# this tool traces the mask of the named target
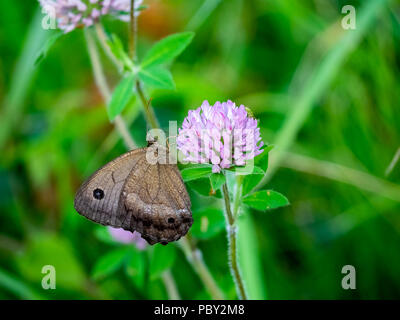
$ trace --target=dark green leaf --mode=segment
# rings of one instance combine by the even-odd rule
[[[36,66],[46,57],[48,52],[50,49],[54,44],[64,33],[61,31],[57,31],[56,33],[49,37],[46,41],[43,46],[38,53],[34,62],[35,67]]]
[[[146,85],[150,87],[162,89],[175,89],[175,84],[171,75],[170,71],[161,67],[157,66],[152,68],[141,69],[138,74],[140,80]]]
[[[153,280],[161,276],[162,273],[172,267],[174,263],[176,255],[175,247],[171,244],[164,246],[159,244],[154,247],[150,264],[150,279]]]
[[[126,70],[133,72],[135,68],[134,69],[134,64],[125,50],[122,42],[119,38],[119,37],[114,34],[112,34],[111,39],[107,39],[107,43],[111,51],[116,58],[118,60],[122,63]]]
[[[120,249],[114,250],[99,258],[96,263],[92,271],[92,277],[97,280],[104,278],[109,275],[118,270],[124,262],[127,257],[128,257],[129,251],[127,248]]]
[[[214,191],[219,190],[226,181],[225,175],[221,173],[212,173],[210,177],[211,185]]]
[[[268,167],[269,151],[273,148],[272,144],[264,149],[264,152],[259,155],[255,158],[255,165],[253,173],[245,176],[243,179],[242,190],[242,195],[244,196],[250,193],[257,184],[261,181],[263,177],[262,175],[267,171]],[[260,173],[263,172],[262,174]]]
[[[39,285],[43,278],[42,269],[44,265],[52,265],[56,270],[56,276],[57,288],[73,290],[80,290],[86,278],[83,268],[80,261],[75,255],[75,251],[72,247],[68,239],[63,238],[58,235],[49,233],[36,233],[31,236],[23,251],[16,256],[16,263],[19,270],[20,274],[24,276],[25,281],[29,281]]]
[[[126,273],[137,287],[143,289],[145,283],[146,267],[146,261],[145,252],[139,251],[133,251],[128,258],[126,266]]]
[[[199,179],[210,176],[212,172],[212,166],[210,165],[206,165],[202,166],[195,166],[183,169],[181,172],[182,177],[185,182],[193,180]]]
[[[252,194],[247,196],[243,199],[243,203],[244,203],[253,208],[258,210],[263,211],[289,205],[289,202],[287,198],[281,194],[275,191],[271,190],[264,190]]]
[[[195,222],[192,227],[191,230],[193,236],[199,239],[207,239],[212,237],[216,235],[222,231],[225,227],[225,219],[223,211],[221,209],[213,208],[209,208],[200,210],[193,212],[193,218]]]
[[[154,45],[149,51],[143,60],[142,64],[142,68],[146,68],[151,66],[163,64],[170,61],[179,55],[189,45],[192,40],[194,36],[194,32],[184,32],[171,35],[161,40]]]
[[[128,76],[122,79],[115,89],[110,100],[108,108],[108,113],[110,121],[113,121],[124,109],[133,95],[134,78],[135,78],[133,74],[129,74]]]
[[[107,228],[108,227],[103,226],[99,226],[95,229],[94,233],[97,239],[105,243],[110,244],[115,244],[117,243],[112,237],[110,233]]]
[[[193,190],[197,193],[203,196],[214,196],[218,198],[222,198],[222,194],[220,190],[213,190],[210,180],[207,176],[206,178],[201,178],[196,180],[192,180],[187,182],[188,187]]]

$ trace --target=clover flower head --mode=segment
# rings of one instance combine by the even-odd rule
[[[121,20],[125,21],[129,21],[130,4],[130,0],[39,0],[40,4],[46,13],[52,18],[56,19],[58,24],[58,28],[67,33],[78,27],[89,27],[99,20],[100,16],[112,15]],[[142,0],[135,0],[135,11],[142,4]],[[136,11],[136,15],[139,13]]]
[[[113,239],[118,242],[125,244],[134,244],[138,250],[144,250],[147,246],[147,244],[145,240],[141,237],[140,233],[136,232],[136,231],[132,233],[132,232],[119,228],[107,227],[110,234]]]
[[[262,147],[264,144],[261,139],[257,120],[249,116],[245,106],[241,105],[238,107],[230,100],[226,102],[216,102],[212,107],[207,100],[198,109],[189,111],[188,115],[184,120],[179,132],[177,139],[177,148],[183,153],[185,161],[196,163],[209,163],[213,164],[212,172],[216,173],[233,166],[241,166],[245,165],[246,161],[252,159],[259,154],[263,152]]]

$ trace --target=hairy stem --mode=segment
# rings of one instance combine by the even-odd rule
[[[237,292],[239,299],[247,300],[247,296],[241,275],[239,266],[238,262],[237,249],[237,232],[236,217],[233,213],[231,209],[231,203],[228,189],[226,182],[222,188],[224,196],[226,212],[227,227],[228,239],[228,256],[231,273],[235,281]],[[239,206],[237,206],[238,211]]]
[[[85,34],[86,42],[92,66],[94,76],[96,84],[106,103],[111,99],[111,93],[106,80],[100,60],[99,55],[96,48],[94,40],[89,30],[85,28]],[[118,131],[128,149],[132,149],[136,148],[136,144],[131,136],[127,127],[122,117],[119,114],[113,121],[114,125]]]

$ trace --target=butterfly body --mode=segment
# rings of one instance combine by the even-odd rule
[[[159,161],[155,163],[149,163],[146,154],[154,149],[154,145],[146,148],[136,149],[122,155],[98,170],[82,184],[75,196],[74,206],[78,213],[95,222],[106,225],[131,231],[137,231],[150,244],[160,243],[165,244],[169,242],[178,240],[187,233],[193,222],[190,199],[176,164],[170,164]]]

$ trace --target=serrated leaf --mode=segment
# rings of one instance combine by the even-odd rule
[[[172,267],[174,263],[176,255],[176,250],[174,246],[170,244],[165,246],[158,244],[154,248],[151,259],[150,266],[150,279],[152,280],[156,279],[161,276],[162,273]]]
[[[220,233],[225,227],[225,219],[223,211],[221,209],[213,208],[206,208],[208,209],[198,210],[193,213],[193,218],[195,222],[191,228],[191,232],[194,237],[200,239],[208,239]]]
[[[210,179],[211,185],[214,191],[219,190],[226,181],[225,175],[221,173],[214,173],[210,175]]]
[[[129,252],[127,248],[120,249],[114,250],[106,254],[98,259],[92,271],[92,278],[98,280],[104,278],[118,270],[122,265],[127,257]]]
[[[115,89],[111,97],[107,110],[110,121],[113,121],[124,109],[132,97],[133,93],[134,81],[135,77],[133,74],[129,74],[128,76],[122,79]]]
[[[161,40],[154,45],[149,51],[143,60],[142,65],[141,63],[142,68],[149,68],[147,67],[163,64],[170,61],[175,58],[181,53],[183,52],[185,48],[189,45],[192,40],[194,36],[194,32],[184,32],[171,35]]]
[[[48,38],[42,47],[37,54],[34,64],[36,66],[46,57],[48,52],[50,49],[54,44],[64,33],[60,31],[57,31],[57,32]]]
[[[137,287],[143,289],[145,283],[146,267],[147,269],[146,262],[146,258],[144,252],[138,251],[133,251],[129,257],[128,257],[126,265],[126,273],[128,276]]]
[[[212,171],[212,166],[207,165],[209,166],[197,166],[186,168],[181,171],[182,179],[186,182],[194,180],[203,178],[208,177],[211,175]]]
[[[287,198],[278,192],[271,190],[265,190],[256,192],[247,196],[242,199],[243,203],[244,203],[252,208],[262,211],[273,209],[289,205],[289,202]]]
[[[171,75],[170,71],[161,67],[157,66],[152,68],[141,69],[138,74],[140,80],[146,85],[150,87],[162,89],[168,89],[172,90],[175,89],[175,84]]]

